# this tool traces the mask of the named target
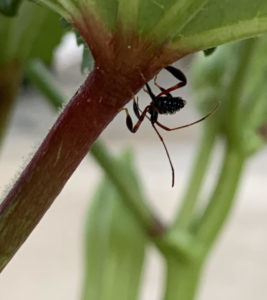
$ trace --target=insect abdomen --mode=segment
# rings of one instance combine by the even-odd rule
[[[165,97],[163,97],[156,100],[159,100],[155,102],[158,109],[159,114],[172,114],[178,111],[185,106],[186,101],[179,97],[171,98]]]

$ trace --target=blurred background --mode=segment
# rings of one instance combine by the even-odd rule
[[[69,181],[60,195],[32,234],[6,268],[0,279],[1,300],[13,300],[17,299],[38,300],[56,299],[73,300],[80,299],[83,270],[83,250],[85,221],[93,194],[101,176],[101,170],[93,159],[86,157]],[[248,162],[238,195],[238,199],[230,217],[206,265],[199,292],[198,300],[236,300],[267,299],[267,239],[266,235],[267,223],[267,149],[265,148]],[[125,115],[122,111],[102,134],[101,139],[116,154],[126,147],[134,148],[136,163],[147,195],[152,205],[165,222],[169,222],[177,209],[177,197],[181,195],[188,178],[195,152],[195,146],[199,138],[201,124],[175,132],[162,132],[173,162],[176,174],[176,186],[171,189],[171,170],[163,147],[148,121],[144,121],[138,132],[134,135],[128,131],[125,122]],[[0,158],[0,170],[1,190],[4,194],[30,158],[57,117],[53,109],[44,101],[36,90],[26,84],[21,90],[17,105],[12,117],[12,125],[6,138]],[[77,48],[74,35],[68,34],[57,51],[54,74],[69,99],[83,81],[80,71],[81,49]],[[154,247],[147,253],[140,300],[157,300],[161,294],[163,263]],[[194,100],[190,90],[190,77],[188,86],[174,93],[187,100],[187,105],[183,110],[175,115],[161,118],[161,122],[171,127],[188,123],[200,118],[193,106]],[[220,147],[218,147],[204,191],[212,184],[220,155]],[[170,86],[172,78],[166,73],[162,72],[159,77],[159,81],[164,86]],[[179,65],[186,75],[192,57],[187,57]],[[139,95],[140,106],[144,107],[149,101],[148,96],[142,91]]]

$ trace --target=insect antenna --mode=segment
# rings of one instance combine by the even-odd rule
[[[165,150],[169,161],[172,173],[172,187],[174,187],[175,179],[175,173],[174,169],[169,153],[166,145],[162,137],[157,129],[154,124],[154,123],[151,122],[152,126],[157,134],[164,147]]]

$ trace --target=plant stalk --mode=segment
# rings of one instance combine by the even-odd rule
[[[195,227],[197,228],[194,240],[190,246],[197,249],[196,256],[189,261],[183,263],[179,258],[175,256],[166,257],[167,263],[167,277],[165,295],[164,300],[193,300],[195,297],[202,266],[209,251],[223,224],[231,209],[242,171],[245,159],[236,149],[229,147],[228,146],[222,166],[222,170],[217,182],[217,184],[208,206],[203,216]]]
[[[122,177],[122,170],[125,167],[118,163],[117,158],[112,157],[101,141],[96,141],[89,152],[103,169],[108,176],[110,180],[117,188],[124,202],[137,220],[142,229],[150,236],[156,236],[162,233],[163,226],[157,217],[152,212],[140,193],[136,193],[137,191],[132,189],[131,184],[132,178],[127,178],[130,176],[127,171]],[[65,101],[65,97],[60,89],[54,84],[55,80],[51,74],[40,61],[34,59],[27,64],[26,71],[26,75],[31,81],[46,98],[54,108],[60,108]]]
[[[4,268],[35,227],[62,189],[69,178],[88,151],[90,147],[108,124],[116,115],[120,109],[131,97],[129,90],[135,91],[143,86],[143,82],[136,80],[130,86],[126,84],[125,79],[118,76],[114,79],[114,75],[97,67],[89,76],[85,82],[75,94],[58,119],[39,148],[34,156],[0,206],[0,271]],[[123,82],[127,88],[123,89],[119,88]],[[127,81],[128,84],[132,83]]]
[[[165,293],[163,299],[166,300],[194,300],[198,285],[199,280],[199,276],[201,269],[201,263],[194,261],[187,263],[182,263],[175,257],[167,257],[166,262],[167,269],[166,280]]]
[[[183,199],[182,204],[177,217],[173,226],[180,229],[187,229],[190,225],[192,221],[193,217],[195,213],[195,208],[202,186],[209,163],[210,158],[216,139],[217,127],[215,122],[209,122],[207,119],[208,124],[205,124],[204,132],[201,138],[196,158],[194,163],[192,172],[188,182],[185,194]]]
[[[215,188],[205,212],[196,226],[196,237],[198,241],[202,244],[204,253],[205,254],[208,252],[217,236],[225,221],[231,209],[241,176],[245,161],[246,157],[241,154],[238,149],[235,148],[228,145],[226,151],[224,160],[222,165],[222,169]]]
[[[97,142],[91,147],[91,153],[96,160],[103,169],[108,176],[111,182],[115,185],[119,192],[125,204],[134,216],[143,230],[150,238],[159,236],[163,233],[165,229],[156,215],[154,215],[139,190],[132,190],[132,180],[134,180],[130,174],[127,174],[127,169],[125,169],[123,165],[118,163],[114,158],[110,156],[107,150],[101,143]]]

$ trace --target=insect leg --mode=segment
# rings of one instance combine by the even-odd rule
[[[153,101],[154,101],[156,97],[153,93],[148,83],[145,84],[147,89],[146,91],[149,95],[152,100]]]
[[[157,95],[158,97],[164,95],[165,95],[170,92],[180,88],[186,85],[187,81],[187,80],[184,74],[178,69],[172,66],[168,66],[164,68],[171,73],[174,77],[181,81],[181,82],[163,91],[158,95]]]
[[[148,105],[144,110],[140,116],[137,122],[133,127],[133,124],[132,119],[129,113],[127,108],[123,108],[120,110],[124,110],[126,113],[126,124],[129,130],[133,133],[134,133],[138,130],[146,115],[150,107],[150,105]]]
[[[138,98],[137,96],[135,100],[135,96],[133,99],[133,109],[135,114],[138,119],[140,119],[141,115],[140,116],[140,111],[141,111],[138,104]]]
[[[167,91],[166,93],[166,89],[165,89],[158,84],[157,81],[157,74],[154,78],[154,85],[160,89],[161,91],[162,92],[167,95],[171,96]],[[161,93],[157,96],[159,96],[163,93]]]
[[[219,107],[219,103],[216,104],[216,105],[211,111],[201,118],[193,122],[180,126],[174,128],[170,128],[164,125],[157,121],[155,122],[158,126],[167,131],[179,130],[180,129],[184,128],[189,127],[198,123],[204,120],[214,113],[217,109]]]
[[[184,87],[185,84],[186,86],[187,81],[186,77],[181,70],[178,69],[172,66],[168,66],[164,68],[166,69],[166,70],[170,72],[173,76],[179,80],[180,80]]]
[[[168,159],[170,164],[172,175],[172,187],[174,186],[175,180],[175,173],[174,169],[169,153],[166,145],[162,137],[159,132],[155,126],[153,122],[151,122],[152,126],[157,134],[164,147]]]

